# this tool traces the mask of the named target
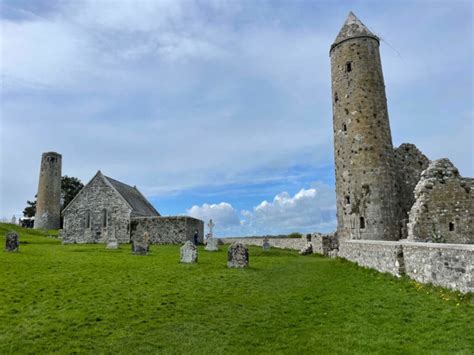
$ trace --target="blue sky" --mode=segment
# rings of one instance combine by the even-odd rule
[[[223,236],[334,230],[335,214],[329,48],[351,9],[382,40],[381,50],[394,146],[406,142],[414,143],[431,159],[449,157],[465,176],[473,176],[473,33],[473,7],[469,1],[221,1],[45,1],[3,1],[1,5],[1,126],[0,217],[18,216],[36,192],[41,152],[53,150],[63,154],[63,173],[87,182],[99,169],[109,176],[139,187],[163,215],[187,214],[216,221],[216,234]]]

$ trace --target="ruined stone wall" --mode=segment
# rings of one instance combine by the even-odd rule
[[[272,247],[281,249],[300,250],[306,245],[307,241],[306,236],[301,237],[303,238],[277,238],[269,237],[268,239],[271,246]],[[224,244],[241,243],[245,245],[262,246],[263,243],[266,237],[243,237],[239,238],[219,238]]]
[[[340,242],[338,256],[354,262],[361,266],[375,269],[381,272],[386,272],[396,276],[406,275],[420,283],[428,283],[464,292],[474,292],[474,246],[470,245],[427,243],[421,243],[405,241],[366,241],[352,240]]]
[[[34,229],[60,229],[60,203],[61,199],[62,157],[60,154],[53,152],[47,152],[42,154],[39,178],[37,197],[36,212],[34,224]]]
[[[406,275],[420,283],[428,283],[464,292],[474,292],[474,246],[470,245],[436,244],[438,243],[414,243],[404,242],[403,249]]]
[[[428,158],[413,144],[404,143],[394,150],[394,154],[397,174],[397,185],[399,197],[400,223],[402,230],[402,239],[406,239],[408,234],[407,230],[408,216],[409,212],[415,201],[414,190],[421,177],[421,173],[427,168],[430,162]]]
[[[128,243],[130,240],[130,218],[131,210],[116,191],[100,177],[96,176],[76,197],[67,208],[64,212],[64,221],[62,233],[63,243],[92,243],[105,242],[109,236],[115,236],[119,243]],[[106,222],[104,227],[104,216],[106,214]]]
[[[327,234],[313,233],[311,242],[313,249],[313,253],[321,254],[327,256],[334,256],[337,251],[339,247],[339,241],[337,237],[334,233],[332,234]]]
[[[133,217],[131,221],[131,239],[144,234],[146,232],[149,236],[150,243],[155,244],[182,244],[189,240],[193,241],[194,232],[197,228],[199,237],[198,240],[202,244],[204,233],[204,222],[198,219],[186,216],[179,216],[165,217],[157,216],[155,217]]]
[[[395,168],[392,142],[386,101],[385,88],[379,51],[379,42],[373,35],[353,38],[348,38],[341,42],[333,45],[331,52],[331,66],[333,113],[334,147],[336,178],[336,197],[338,228],[337,232],[340,239],[367,239],[398,240],[400,236],[398,205]]]
[[[361,266],[375,269],[381,272],[386,272],[399,277],[403,272],[403,254],[400,242],[386,241],[369,241],[352,240],[348,241],[340,241],[338,256],[354,262]]]
[[[474,179],[461,178],[458,171],[448,159],[441,159],[432,162],[422,174],[421,178],[415,189],[415,196],[416,200],[409,214],[408,233],[408,239],[412,241],[424,241],[469,244],[474,244]]]

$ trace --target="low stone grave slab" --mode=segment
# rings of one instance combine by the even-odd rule
[[[207,245],[206,243],[205,250],[208,251],[217,251],[219,250],[218,243],[219,245],[219,240],[216,238],[212,238],[214,237],[207,239]]]
[[[6,238],[5,251],[10,252],[15,252],[19,251],[19,237],[17,233],[15,232],[8,232],[6,236]]]
[[[180,249],[180,262],[183,263],[196,263],[198,260],[198,253],[196,245],[192,242],[191,241],[187,241]]]
[[[248,267],[249,263],[249,255],[247,247],[241,243],[235,243],[230,245],[228,249],[228,259],[227,266],[230,268],[241,268]]]

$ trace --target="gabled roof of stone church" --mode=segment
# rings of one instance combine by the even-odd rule
[[[119,181],[106,176],[103,177],[108,180],[108,181],[118,192],[127,202],[132,208],[132,212],[139,215],[148,216],[160,216],[159,212],[154,208],[135,186],[133,187]]]
[[[121,196],[124,201],[131,209],[131,213],[137,216],[160,216],[160,214],[143,195],[135,186],[133,187],[124,183],[104,175],[103,175],[100,170],[94,176],[81,190],[68,205],[64,208],[63,213],[71,206],[76,199],[96,178],[100,178]]]
[[[379,40],[379,38],[375,35],[357,18],[355,14],[351,11],[337,36],[331,48],[331,49],[340,43],[351,38],[362,37],[370,37]]]

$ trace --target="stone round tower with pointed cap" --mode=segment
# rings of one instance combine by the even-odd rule
[[[36,212],[34,224],[34,229],[56,229],[60,228],[61,176],[62,156],[55,152],[47,152],[42,154],[37,197]]]
[[[385,89],[379,50],[379,40],[351,11],[330,50],[332,89],[334,146],[335,161],[338,234],[340,239],[398,240],[400,236],[393,149],[387,107]]]

